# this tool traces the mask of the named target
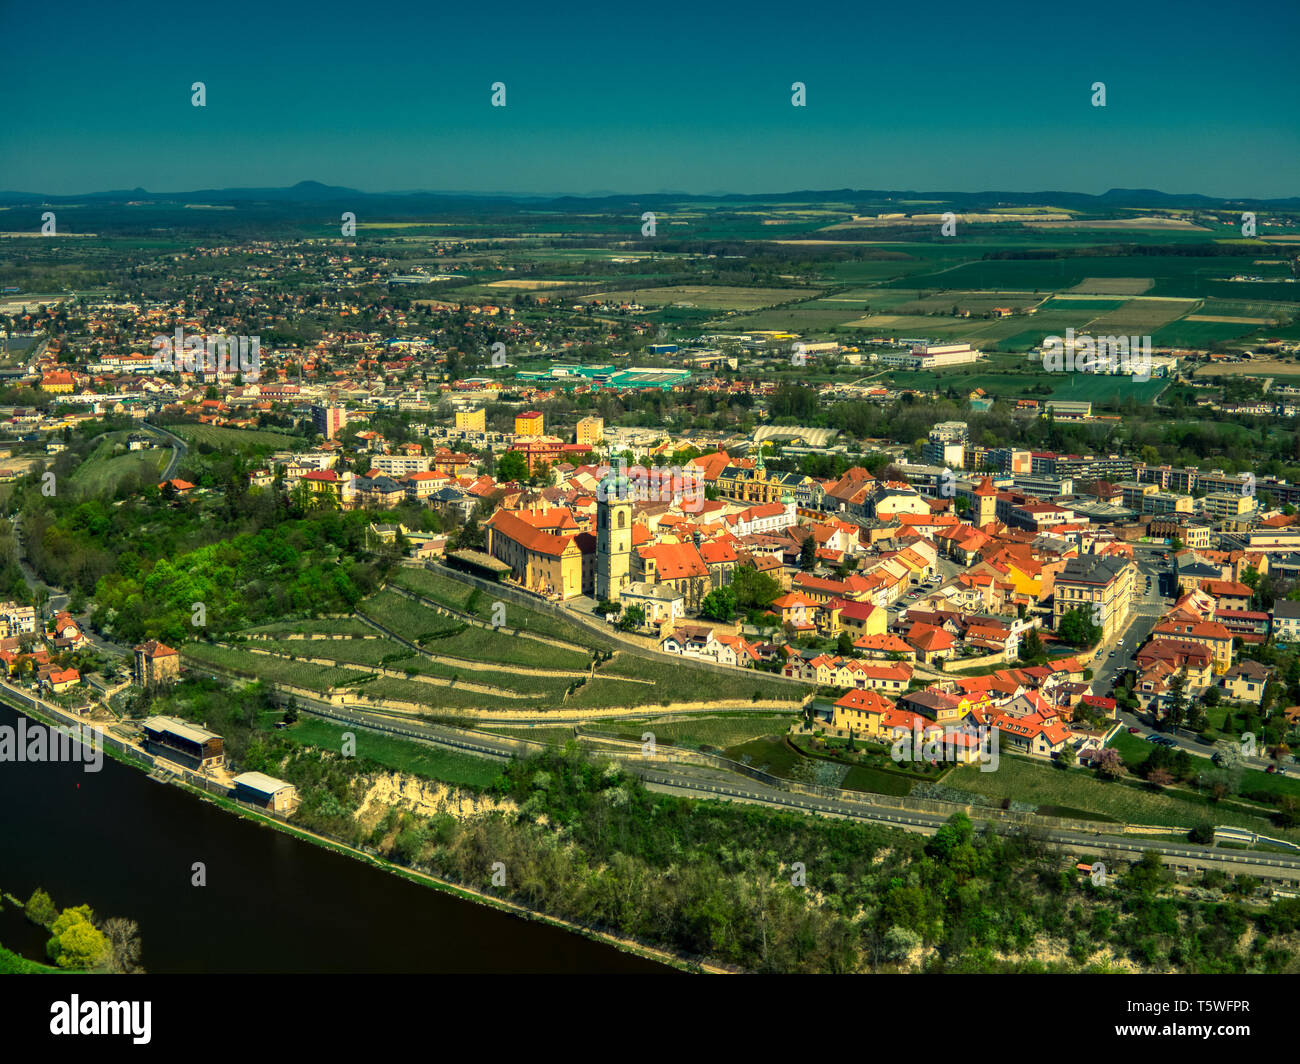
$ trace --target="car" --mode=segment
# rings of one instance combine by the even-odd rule
[[[1271,764],[1265,769],[1266,773],[1272,774],[1277,772],[1279,770],[1275,764]]]
[[[1147,735],[1144,740],[1149,742],[1154,743],[1158,742],[1160,737],[1155,735]]]
[[[1136,727],[1129,727],[1127,731],[1131,734],[1140,734],[1140,728]]]

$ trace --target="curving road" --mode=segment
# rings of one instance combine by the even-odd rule
[[[141,428],[157,434],[172,447],[172,457],[163,473],[161,480],[165,481],[174,478],[181,462],[188,450],[188,445],[184,440],[167,430],[146,422],[141,422]]]

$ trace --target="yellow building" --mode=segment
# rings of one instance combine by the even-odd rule
[[[1053,611],[1054,625],[1058,630],[1065,614],[1074,609],[1082,609],[1091,621],[1101,627],[1104,640],[1108,640],[1123,628],[1130,614],[1135,587],[1136,566],[1126,558],[1113,555],[1093,555],[1070,559],[1056,579],[1053,596]]]
[[[1214,521],[1229,524],[1235,529],[1243,524],[1248,527],[1250,518],[1255,514],[1255,496],[1227,492],[1209,494],[1204,500],[1204,510],[1206,517]]]
[[[460,431],[481,432],[486,432],[485,408],[478,408],[470,410],[458,410],[455,414],[455,428]]]
[[[557,535],[538,529],[512,511],[498,510],[487,523],[488,554],[511,567],[513,577],[528,590],[549,597],[568,599],[595,592],[595,539],[589,534]]]
[[[72,376],[68,371],[55,370],[43,374],[40,386],[43,391],[58,394],[68,394],[74,390],[74,381]]]
[[[543,421],[543,414],[538,411],[530,411],[516,414],[514,425],[515,436],[540,436],[544,434]]]
[[[880,719],[894,708],[894,703],[872,690],[851,690],[833,704],[830,727],[837,734],[853,734],[859,737],[878,738],[884,734]]]
[[[1171,638],[1199,644],[1207,648],[1212,656],[1214,674],[1221,675],[1231,668],[1233,661],[1232,635],[1225,626],[1215,621],[1204,621],[1184,615],[1180,616],[1181,611],[1175,611],[1173,616],[1157,624],[1152,631],[1153,638]]]
[[[603,429],[604,425],[603,418],[590,415],[579,420],[576,427],[575,443],[593,446],[603,440]]]

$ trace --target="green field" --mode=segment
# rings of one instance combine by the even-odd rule
[[[983,372],[963,372],[959,369],[938,373],[900,371],[888,374],[884,377],[892,386],[942,392],[952,388],[963,394],[979,387],[991,395],[1001,398],[1018,398],[1074,400],[1098,402],[1109,399],[1125,400],[1130,398],[1139,403],[1149,402],[1167,386],[1167,381],[1159,379],[1141,382],[1126,376],[1073,373],[1002,374]],[[1042,384],[1052,385],[1051,393],[1045,394],[1032,390]]]
[[[1158,329],[1152,335],[1152,344],[1159,346],[1192,347],[1203,348],[1217,342],[1228,342],[1250,334],[1270,331],[1268,327],[1247,324],[1194,321],[1176,321]]]
[[[171,456],[171,449],[149,448],[114,455],[125,434],[111,433],[71,475],[72,492],[83,497],[112,497],[127,478],[138,477],[142,483],[157,484]]]
[[[191,443],[209,445],[220,450],[230,450],[247,451],[264,449],[287,450],[303,447],[306,442],[303,437],[270,431],[227,428],[209,425],[185,424],[166,425],[167,430]]]
[[[1017,756],[1003,756],[995,772],[981,772],[978,766],[957,766],[946,779],[946,785],[997,799],[1009,798],[1042,806],[1073,809],[1125,823],[1156,825],[1190,828],[1206,821],[1244,827],[1300,841],[1300,830],[1273,827],[1263,814],[1254,817],[1221,803],[1216,806],[1184,796],[1176,790],[1161,792],[1150,790],[1139,781],[1101,781],[1091,772],[1080,768],[1065,770]],[[1127,746],[1117,741],[1122,756]],[[1124,740],[1133,739],[1125,733]]]

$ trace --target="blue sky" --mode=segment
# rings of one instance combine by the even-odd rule
[[[376,191],[417,189],[523,193],[750,192],[846,188],[1102,192],[1116,186],[1245,198],[1300,195],[1300,96],[1294,65],[1300,42],[1300,5],[1293,0],[1240,0],[1228,10],[1204,0],[994,4],[756,3],[565,4],[562,8],[497,0],[457,6],[395,2],[368,5],[245,3],[15,3],[0,0],[0,189],[66,194],[135,187],[166,191],[243,186],[286,186],[306,179]],[[491,83],[506,83],[507,107],[490,107]],[[192,82],[206,82],[207,107],[190,106]],[[794,81],[807,85],[807,108],[790,106]],[[1094,81],[1106,83],[1107,107],[1090,106]]]

